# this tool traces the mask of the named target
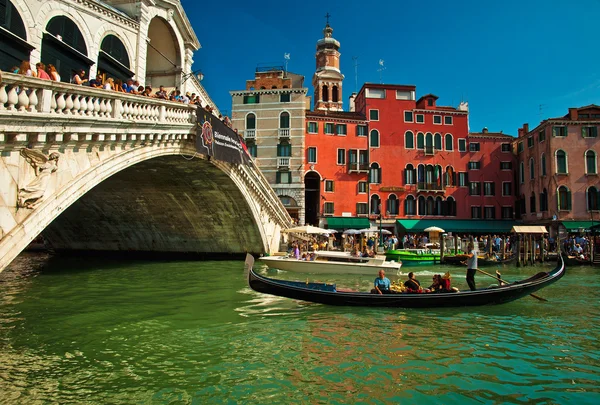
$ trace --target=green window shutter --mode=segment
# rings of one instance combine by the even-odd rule
[[[571,191],[567,191],[566,195],[567,200],[566,205],[567,206],[567,210],[571,210]]]
[[[278,172],[276,174],[276,182],[278,185],[281,181],[281,174],[282,173]]]
[[[582,127],[582,137],[588,137],[588,128],[586,127]]]
[[[557,135],[557,129],[556,127],[552,127],[552,136],[556,137]]]

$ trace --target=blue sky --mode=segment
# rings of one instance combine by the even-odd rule
[[[305,85],[312,91],[311,81],[315,68],[315,47],[325,25],[325,13],[330,12],[334,37],[341,42],[341,68],[346,77],[344,84],[344,102],[355,88],[354,57],[358,57],[358,87],[367,82],[379,82],[378,61],[384,59],[383,82],[391,84],[413,84],[417,86],[417,97],[429,93],[439,96],[438,104],[456,106],[462,99],[469,102],[471,131],[478,131],[484,127],[516,136],[519,127],[527,121],[532,128],[543,118],[565,115],[568,107],[600,103],[600,52],[597,29],[600,12],[600,0],[547,1],[529,0],[504,0],[499,2],[465,0],[458,2],[431,0],[427,2],[389,1],[320,1],[286,2],[266,0],[258,2],[231,0],[225,3],[182,0],[183,6],[203,47],[195,55],[194,69],[202,69],[204,76],[203,84],[221,110],[231,111],[230,91],[244,89],[246,80],[252,79],[257,64],[283,65],[285,52],[292,54],[287,69],[305,76]]]

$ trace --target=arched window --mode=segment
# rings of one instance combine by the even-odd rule
[[[586,170],[586,174],[597,174],[597,166],[596,153],[592,150],[587,150],[585,154]]]
[[[380,142],[379,133],[377,130],[374,129],[370,131],[370,147],[378,147],[380,146]]]
[[[429,196],[426,200],[426,215],[434,215],[434,201],[433,197]]]
[[[249,113],[246,117],[246,127],[247,131],[248,129],[252,130],[256,129],[256,117],[254,113]]]
[[[33,47],[26,42],[27,38],[25,26],[21,17],[17,9],[10,1],[4,0],[0,0],[0,26],[24,41],[17,41],[9,35],[0,35],[0,69],[7,71],[14,66],[19,66],[23,60],[30,60],[30,53]]]
[[[277,89],[277,86],[274,85],[274,87],[273,85],[271,89]]]
[[[388,196],[387,207],[387,211],[390,215],[394,215],[394,216],[398,215],[399,211],[399,202],[397,196],[393,194],[392,194]]]
[[[545,187],[539,197],[540,201],[540,211],[543,212],[548,211],[548,195],[547,190]]]
[[[442,198],[438,196],[435,200],[434,213],[434,215],[441,216],[443,211],[443,202]]]
[[[452,197],[448,197],[446,202],[447,206],[447,215],[450,216],[456,216],[456,202],[454,198]]]
[[[437,133],[434,136],[434,148],[437,150],[442,150],[442,138],[441,134]]]
[[[425,145],[427,149],[433,148],[433,136],[431,133],[427,133],[425,136]]]
[[[519,166],[519,179],[521,184],[523,184],[525,179],[524,168],[524,162],[521,162]]]
[[[456,175],[452,166],[448,166],[446,167],[444,183],[447,186],[455,186],[456,182]]]
[[[445,135],[445,150],[448,151],[453,151],[453,136],[449,133]]]
[[[78,70],[84,70],[87,78],[89,68],[94,62],[87,57],[87,46],[83,36],[77,24],[66,16],[56,16],[51,19],[46,26],[45,32],[42,37],[41,60],[46,64],[53,64],[56,68],[58,73],[61,77],[62,81],[69,82],[72,77],[74,72]]]
[[[380,208],[381,210],[380,201],[380,197],[375,194],[371,196],[370,203],[370,213],[374,215],[376,215],[380,214]]]
[[[423,133],[419,132],[417,135],[417,149],[424,149],[424,137]]]
[[[440,190],[442,186],[442,181],[443,171],[441,166],[440,165],[436,165],[434,169],[434,182],[437,187],[438,190]]]
[[[326,101],[325,102],[329,101],[329,89],[327,85],[323,85],[322,90],[322,101]]]
[[[590,211],[596,211],[600,210],[600,192],[596,187],[592,186],[587,189],[587,210]]]
[[[425,167],[423,164],[419,164],[417,170],[417,182],[420,183],[424,183],[425,181]]]
[[[546,158],[544,153],[541,154],[540,163],[540,168],[541,176],[546,176]]]
[[[564,211],[568,211],[571,210],[571,193],[567,187],[565,186],[560,186],[557,191],[558,191],[557,196],[558,194],[558,210]]]
[[[406,168],[405,169],[405,184],[408,185],[412,184],[416,184],[416,171],[413,166],[412,164],[407,164]]]
[[[414,149],[414,136],[413,132],[409,131],[408,130],[405,134],[405,148],[410,149]]]
[[[289,113],[284,111],[280,115],[279,124],[279,128],[285,129],[289,129],[290,127],[290,115]]]
[[[556,151],[556,170],[558,174],[568,174],[568,170],[567,153],[560,149]]]
[[[134,72],[129,70],[130,66],[129,56],[123,43],[118,37],[108,34],[102,41],[101,46],[101,50],[98,57],[98,72],[114,78],[127,79],[134,76]]]
[[[408,195],[405,201],[405,215],[415,215],[417,214],[416,209],[416,203],[415,199],[412,195]]]
[[[281,141],[277,146],[277,156],[280,157],[291,157],[292,153],[291,150],[291,146],[289,142],[287,141]]]
[[[425,181],[426,185],[430,185],[434,184],[435,178],[434,170],[434,166],[430,165],[426,165],[425,168]]]
[[[426,210],[425,197],[423,196],[418,196],[418,200],[417,198],[418,204],[418,215],[426,215]]]
[[[530,180],[533,180],[535,177],[535,168],[534,159],[532,158],[530,158],[529,163],[529,168]]]
[[[380,166],[376,163],[372,163],[370,167],[370,183],[374,184],[378,184],[381,183],[381,170]]]
[[[531,196],[530,197],[530,213],[535,213],[536,211],[536,198],[535,193],[532,192]]]
[[[333,86],[332,89],[332,100],[333,102],[337,102],[339,101],[338,96],[338,88],[337,86]]]

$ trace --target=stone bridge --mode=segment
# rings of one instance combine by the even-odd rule
[[[181,253],[210,254],[276,251],[279,246],[281,229],[289,226],[291,219],[264,177],[254,165],[239,165],[218,161],[196,153],[195,144],[195,107],[157,99],[3,73],[0,88],[0,272],[41,233],[50,246],[58,250]]]

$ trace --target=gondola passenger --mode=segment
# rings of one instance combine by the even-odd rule
[[[371,290],[371,293],[376,294],[390,294],[391,292],[390,288],[391,284],[390,280],[385,276],[385,272],[382,268],[379,272],[377,277],[374,282],[374,289]]]
[[[416,279],[413,272],[411,272],[407,275],[409,279],[404,283],[404,285],[408,290],[408,292],[422,292],[422,288],[419,281]]]

